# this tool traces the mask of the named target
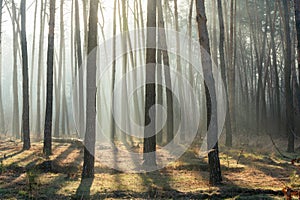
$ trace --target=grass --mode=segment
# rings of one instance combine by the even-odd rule
[[[220,160],[222,166],[223,184],[217,187],[210,186],[207,181],[209,176],[207,162],[207,158],[198,158],[196,146],[186,152],[178,161],[171,163],[167,167],[155,172],[138,174],[123,173],[109,169],[101,164],[100,162],[96,162],[95,170],[96,174],[94,179],[85,180],[81,180],[81,175],[83,156],[83,150],[74,144],[69,144],[53,143],[53,155],[49,157],[52,165],[51,173],[43,171],[43,163],[48,160],[41,154],[42,150],[42,143],[34,143],[31,150],[22,152],[22,147],[21,143],[13,144],[9,142],[0,141],[1,147],[0,158],[6,158],[2,160],[0,167],[0,199],[98,199],[113,199],[132,198],[143,199],[152,198],[175,199],[181,198],[204,199],[282,199],[283,195],[281,189],[286,185],[296,188],[300,188],[299,170],[290,164],[288,160],[280,157],[272,148],[268,149],[263,149],[260,154],[254,151],[255,147],[250,146],[246,147],[242,147],[228,148],[221,146]],[[298,156],[299,154],[289,154],[289,156]]]

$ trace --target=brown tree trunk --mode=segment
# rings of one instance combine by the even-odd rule
[[[21,3],[21,34],[22,54],[22,59],[23,71],[22,69],[23,77],[23,111],[22,120],[23,140],[23,149],[26,150],[30,149],[30,135],[29,114],[29,100],[28,73],[28,56],[27,47],[26,26],[26,0],[22,0]]]
[[[96,78],[96,56],[92,55],[92,56],[88,58],[87,73],[87,87],[86,116],[86,128],[85,137],[84,144],[85,142],[84,153],[84,161],[82,174],[82,178],[94,178],[94,167],[95,157],[94,159],[96,136]],[[89,29],[88,34],[88,54],[92,53],[92,52],[97,46],[98,33],[97,29],[98,17],[98,8],[99,0],[91,0],[90,2],[89,25],[88,24]]]
[[[219,45],[220,61],[220,65],[222,77],[223,80],[226,93],[228,95],[227,90],[226,71],[226,67],[224,51],[224,45],[225,37],[224,28],[223,13],[222,8],[222,4],[221,0],[217,0],[218,6],[219,23],[220,29],[220,38]],[[232,138],[231,127],[230,112],[227,112],[226,121],[226,146],[232,146]],[[227,107],[229,107],[229,104],[227,99]]]
[[[300,81],[300,1],[298,0],[294,0],[295,17],[296,26],[297,38],[297,50],[298,58],[297,56],[298,66],[298,78]]]
[[[18,26],[15,2],[13,0],[12,3],[12,13],[13,33],[13,92],[14,96],[13,101],[13,120],[12,125],[13,135],[15,135],[17,139],[21,139],[20,134],[20,130],[19,111],[19,104],[18,85],[18,65],[17,61],[18,51],[17,53],[18,47],[18,30],[17,26]]]
[[[0,134],[6,133],[5,132],[5,123],[4,114],[2,98],[2,81],[0,81]],[[0,0],[0,75],[2,78],[2,22],[3,0]]]
[[[47,3],[47,0],[41,0],[40,21],[39,49],[38,58],[38,66],[37,89],[37,98],[36,125],[36,129],[37,139],[40,139],[41,133],[41,126],[42,128],[41,121],[41,99],[42,99],[41,95],[43,88],[41,87],[43,79],[43,76],[44,60],[43,56],[44,52],[43,53],[44,45],[44,36],[45,28],[44,30],[45,22],[46,11],[45,11]]]
[[[143,149],[144,155],[144,166],[156,166],[156,135],[153,133],[156,131],[155,126],[156,118],[155,120],[156,112],[152,113],[152,119],[150,119],[150,108],[155,105],[156,93],[155,88],[155,84],[156,54],[156,48],[149,48],[150,44],[156,41],[156,35],[154,31],[156,28],[156,0],[148,0],[147,11],[147,28],[152,28],[152,31],[151,31],[147,30],[147,35],[146,44],[147,48],[146,53],[146,86],[145,109],[145,122],[144,141],[144,145]],[[151,126],[147,126],[150,124],[151,122]]]
[[[48,42],[47,63],[47,92],[45,121],[44,136],[44,147],[43,151],[46,156],[48,156],[52,154],[52,120],[53,92],[53,72],[54,50],[54,39],[55,17],[55,4],[56,0],[50,0],[50,14],[49,25]]]
[[[294,113],[293,98],[291,86],[291,42],[289,21],[289,6],[287,1],[283,1],[284,19],[284,26],[285,34],[284,38],[285,46],[285,62],[284,71],[285,89],[285,93],[286,115],[286,130],[288,138],[288,144],[287,151],[290,152],[294,152]]]
[[[218,145],[217,114],[217,110],[216,106],[212,108],[212,105],[217,105],[216,94],[215,86],[213,77],[212,70],[211,60],[205,57],[205,51],[202,57],[202,59],[205,82],[205,90],[207,110],[207,128],[212,125],[212,131],[211,135],[208,135],[207,144],[209,152],[208,156],[209,160],[210,175],[209,184],[216,185],[222,182],[220,163]],[[209,37],[206,23],[208,22],[206,17],[204,0],[196,0],[196,6],[198,27],[199,39],[200,44],[206,51],[210,55]],[[207,88],[210,86],[210,90]],[[208,82],[210,85],[207,85]],[[212,149],[209,148],[212,147]]]

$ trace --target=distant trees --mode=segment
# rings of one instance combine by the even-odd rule
[[[96,125],[96,65],[96,54],[92,52],[97,48],[97,44],[98,32],[97,28],[98,18],[98,8],[99,0],[91,0],[90,2],[88,30],[88,54],[89,55],[87,63],[87,81],[86,88],[87,92],[86,113],[86,128],[84,142],[85,146],[84,149],[84,161],[82,174],[82,178],[90,178],[94,177],[94,164],[95,160],[94,155],[95,155]],[[92,53],[90,56],[89,54]]]
[[[55,4],[56,0],[50,0],[50,14],[49,25],[48,42],[47,63],[47,88],[46,109],[45,123],[44,134],[44,146],[43,151],[46,156],[47,156],[51,155],[52,151],[52,120],[53,92],[53,73],[54,51],[54,39],[55,17]]]
[[[22,61],[23,71],[22,69],[23,75],[23,110],[22,121],[23,141],[23,149],[27,151],[30,147],[30,133],[29,112],[29,91],[28,62],[27,42],[26,31],[26,0],[21,0],[21,36],[22,56]]]

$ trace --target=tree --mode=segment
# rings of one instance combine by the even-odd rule
[[[164,68],[165,82],[167,87],[166,88],[167,111],[167,143],[171,142],[174,137],[174,133],[173,107],[173,97],[172,92],[169,88],[173,87],[172,86],[172,82],[170,72],[169,55],[168,55],[166,38],[164,18],[163,17],[162,4],[162,0],[158,0],[157,2],[158,20],[158,26],[160,29],[158,37],[158,42],[159,40],[160,45],[163,50],[159,50],[158,55],[157,53],[158,58],[157,59],[159,65],[159,54],[162,54],[162,60],[165,67]],[[158,95],[163,92],[158,91]],[[159,97],[158,99],[158,104],[159,102]]]
[[[288,144],[287,151],[290,152],[294,152],[294,112],[293,99],[293,95],[291,87],[291,64],[292,66],[291,60],[292,62],[291,53],[291,38],[290,34],[289,17],[289,10],[288,1],[283,1],[284,21],[284,29],[285,33],[284,38],[285,46],[284,63],[285,61],[284,70],[285,94],[286,114],[286,128],[288,139]]]
[[[156,166],[156,135],[154,134],[155,130],[155,125],[156,121],[155,117],[157,112],[152,113],[152,118],[150,118],[150,109],[155,103],[156,96],[155,85],[156,63],[156,49],[149,47],[151,43],[156,41],[156,26],[156,0],[148,0],[147,7],[147,32],[146,47],[147,45],[146,54],[146,86],[145,109],[145,120],[144,141],[144,145],[143,149],[144,155],[144,166]],[[150,127],[148,125],[151,123]]]
[[[41,102],[42,98],[41,94],[43,90],[43,87],[41,87],[43,81],[44,55],[43,57],[44,51],[43,53],[44,45],[45,21],[46,15],[45,8],[46,10],[47,0],[41,0],[40,11],[40,26],[39,43],[38,62],[38,66],[37,89],[37,99],[36,124],[36,129],[37,139],[40,139],[41,131],[41,119],[40,121],[42,115],[41,108]]]
[[[17,18],[16,7],[14,1],[12,1],[12,14],[13,34],[13,92],[14,96],[13,101],[13,128],[12,126],[13,134],[17,137],[15,138],[20,139],[20,130],[19,111],[19,107],[18,82],[18,63],[17,58],[18,54],[17,49],[18,51],[18,23]]]
[[[55,4],[56,0],[50,0],[50,14],[49,25],[48,42],[47,63],[47,89],[46,110],[45,120],[44,137],[44,147],[43,151],[46,156],[47,156],[51,155],[52,151],[52,118],[53,112],[52,114],[53,98],[53,72],[54,50],[54,39],[55,17]]]
[[[0,132],[1,134],[5,132],[5,126],[4,113],[3,109],[2,94],[2,80],[0,80]],[[2,77],[2,12],[3,4],[3,0],[0,0],[0,77]]]
[[[217,117],[216,113],[217,113],[216,106],[212,108],[212,105],[216,105],[216,94],[214,82],[214,78],[212,72],[212,66],[211,59],[206,58],[205,54],[202,50],[202,63],[204,73],[205,83],[205,89],[207,112],[207,128],[212,125],[212,131],[211,135],[208,135],[207,144],[208,148],[212,147],[212,150],[208,149],[209,151],[208,157],[209,159],[210,177],[210,181],[209,179],[210,184],[215,185],[220,184],[222,180],[220,164],[219,156],[217,132]],[[196,5],[198,28],[199,38],[200,44],[205,51],[210,55],[209,37],[206,23],[207,21],[205,10],[204,0],[196,0]],[[209,83],[210,85],[210,91],[209,89],[209,85],[206,84]]]
[[[82,174],[82,178],[90,178],[94,177],[94,164],[95,160],[94,155],[95,151],[96,129],[96,87],[96,57],[93,55],[88,58],[87,73],[87,91],[86,114],[86,129],[84,143],[85,143],[84,152],[84,161]],[[98,30],[97,32],[98,14],[98,0],[90,0],[90,8],[89,21],[88,28],[89,26],[88,35],[88,54],[90,54],[97,46]]]
[[[21,35],[22,55],[22,59],[23,71],[22,69],[23,75],[23,113],[22,117],[23,143],[23,149],[26,150],[30,149],[30,134],[29,113],[29,99],[28,70],[28,56],[27,47],[26,26],[26,0],[22,0],[21,3]]]
[[[296,26],[297,38],[297,46],[298,62],[298,78],[300,78],[300,1],[298,0],[294,0],[295,17]]]
[[[225,38],[224,29],[224,22],[223,17],[222,4],[221,0],[217,0],[218,8],[219,23],[220,29],[220,36],[219,47],[220,61],[220,65],[222,76],[222,81],[223,79],[225,89],[227,95],[227,90],[226,71],[226,66],[224,52],[224,42]],[[230,112],[227,112],[226,121],[226,146],[232,146],[232,138],[231,127]],[[228,101],[226,101],[227,103],[227,107],[229,107]]]

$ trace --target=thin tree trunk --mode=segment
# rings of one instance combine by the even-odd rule
[[[298,66],[298,79],[300,83],[300,1],[298,0],[294,0],[295,17],[296,26],[297,38],[297,50],[298,58],[297,56]]]
[[[284,38],[285,44],[285,62],[284,71],[285,89],[285,93],[286,115],[286,130],[288,138],[288,144],[287,151],[290,152],[294,152],[294,113],[293,100],[293,96],[291,86],[291,58],[291,42],[289,21],[289,8],[288,3],[287,1],[283,1],[284,17],[284,26],[285,34]]]
[[[86,130],[84,144],[85,142],[84,153],[84,161],[82,174],[82,178],[90,178],[94,177],[94,164],[95,160],[94,155],[95,151],[96,129],[96,74],[96,56],[92,55],[88,60],[87,71],[87,91],[86,114]],[[89,26],[88,37],[88,54],[90,54],[97,46],[98,33],[97,29],[98,17],[98,0],[91,0],[90,3]]]
[[[36,1],[35,4],[34,19],[33,36],[32,46],[31,55],[31,67],[30,84],[30,107],[31,111],[30,116],[31,122],[30,126],[33,127],[34,121],[35,120],[32,120],[34,115],[33,102],[33,98],[34,94],[33,89],[34,84],[33,86],[35,63],[35,58],[36,40],[36,29],[37,19],[38,1]]]
[[[48,41],[47,63],[47,89],[46,110],[45,118],[44,139],[44,147],[43,151],[46,156],[48,156],[52,154],[52,120],[53,92],[53,77],[54,45],[54,39],[55,17],[55,4],[56,0],[50,0],[50,10],[49,8],[50,14],[49,26]]]
[[[5,131],[5,123],[4,114],[2,98],[2,78],[0,81],[0,134],[3,134]],[[2,22],[3,0],[0,0],[0,77],[2,77]]]
[[[220,65],[223,82],[225,87],[225,91],[228,98],[227,88],[226,73],[226,66],[224,52],[224,40],[225,42],[224,25],[223,16],[222,5],[221,0],[217,0],[218,6],[219,23],[220,29],[220,38],[219,45],[220,61]],[[232,146],[232,139],[230,113],[231,112],[227,112],[226,121],[226,146]],[[229,104],[227,99],[227,107],[229,107]]]
[[[229,114],[228,116],[230,120],[230,129],[228,132],[231,130],[231,133],[228,133],[232,136],[229,136],[228,140],[236,133],[235,118],[235,105],[236,107],[235,98],[235,74],[234,55],[234,0],[231,0],[230,17],[230,32],[229,51],[229,57],[228,62],[229,60],[228,70],[228,74],[227,72],[228,78],[228,85],[229,109]],[[229,141],[228,142],[227,146],[228,144],[230,147],[230,143],[233,143]]]
[[[22,55],[22,59],[23,71],[22,69],[23,77],[23,112],[22,119],[23,139],[23,149],[26,150],[30,149],[30,134],[29,113],[29,99],[28,70],[28,56],[27,47],[26,26],[26,0],[22,0],[21,3],[21,33]]]
[[[202,57],[202,59],[205,82],[205,90],[207,110],[207,131],[210,124],[212,127],[212,135],[208,135],[207,140],[207,144],[209,152],[208,156],[210,172],[210,176],[209,180],[210,184],[215,185],[219,184],[222,180],[220,164],[218,145],[218,138],[217,114],[216,116],[217,110],[216,106],[212,108],[212,105],[217,105],[215,84],[214,83],[214,79],[212,73],[212,69],[211,60],[206,60],[209,58],[205,58],[205,51]],[[198,27],[199,39],[200,45],[205,49],[208,54],[210,54],[209,37],[206,23],[207,21],[205,10],[204,0],[196,0],[196,6]],[[210,90],[208,89],[209,85],[206,84],[209,83],[210,85]],[[212,146],[212,150],[210,149]]]
[[[18,86],[18,63],[17,59],[18,53],[17,55],[18,43],[18,33],[17,26],[19,26],[15,23],[18,23],[16,19],[16,7],[14,1],[15,0],[12,0],[12,13],[13,33],[13,92],[14,96],[13,103],[13,123],[12,121],[13,127],[12,126],[13,133],[17,139],[20,139],[20,133],[19,106]]]
[[[41,122],[42,124],[41,117],[41,91],[43,88],[41,88],[42,81],[44,74],[43,76],[44,60],[44,37],[45,27],[44,29],[45,23],[45,18],[46,14],[45,10],[47,2],[47,0],[41,0],[40,22],[40,35],[39,44],[38,63],[38,70],[37,75],[38,73],[37,82],[37,98],[36,125],[36,129],[37,139],[40,139],[41,137]]]
[[[170,72],[169,55],[168,55],[166,39],[166,34],[164,30],[165,26],[164,20],[163,18],[162,5],[161,0],[158,0],[157,10],[158,12],[158,27],[162,30],[158,32],[161,34],[158,36],[160,40],[160,45],[163,50],[161,51],[163,59],[164,71],[165,81],[167,88],[166,86],[166,91],[167,111],[167,143],[171,142],[174,137],[174,127],[173,106],[173,96],[171,91],[170,88],[172,88],[172,84]]]
[[[156,0],[148,0],[147,11],[147,28],[152,28],[152,31],[147,30],[147,34],[146,47],[147,45],[146,54],[146,87],[145,110],[145,120],[144,141],[144,145],[143,149],[144,155],[144,166],[156,166],[156,136],[154,133],[156,130],[155,126],[156,118],[155,120],[156,112],[152,113],[152,118],[150,118],[150,108],[155,105],[156,96],[155,83],[156,55],[156,48],[149,48],[150,44],[156,41],[156,35],[154,34],[156,29]]]
[[[60,119],[61,115],[61,111],[64,109],[60,107],[62,102],[61,99],[61,94],[65,95],[66,94],[62,93],[62,76],[63,70],[65,66],[64,64],[65,62],[64,51],[64,39],[65,41],[64,34],[64,11],[63,13],[64,7],[64,0],[61,0],[60,3],[60,41],[59,56],[58,73],[58,77],[56,91],[56,95],[55,122],[54,137],[57,137],[57,139],[60,135],[61,127],[65,125],[62,123],[63,124],[59,123],[62,121]]]
[[[276,119],[278,128],[278,132],[280,132],[281,128],[281,117],[280,98],[280,91],[278,70],[277,61],[277,53],[275,39],[275,25],[277,9],[275,11],[273,20],[271,22],[271,13],[270,9],[269,9],[270,21],[271,26],[270,24],[271,29],[270,32],[271,39],[272,57],[273,65],[272,67],[274,68],[275,84],[275,97],[276,115],[277,116]],[[269,4],[269,1],[266,2]],[[268,8],[270,7],[267,5]]]

